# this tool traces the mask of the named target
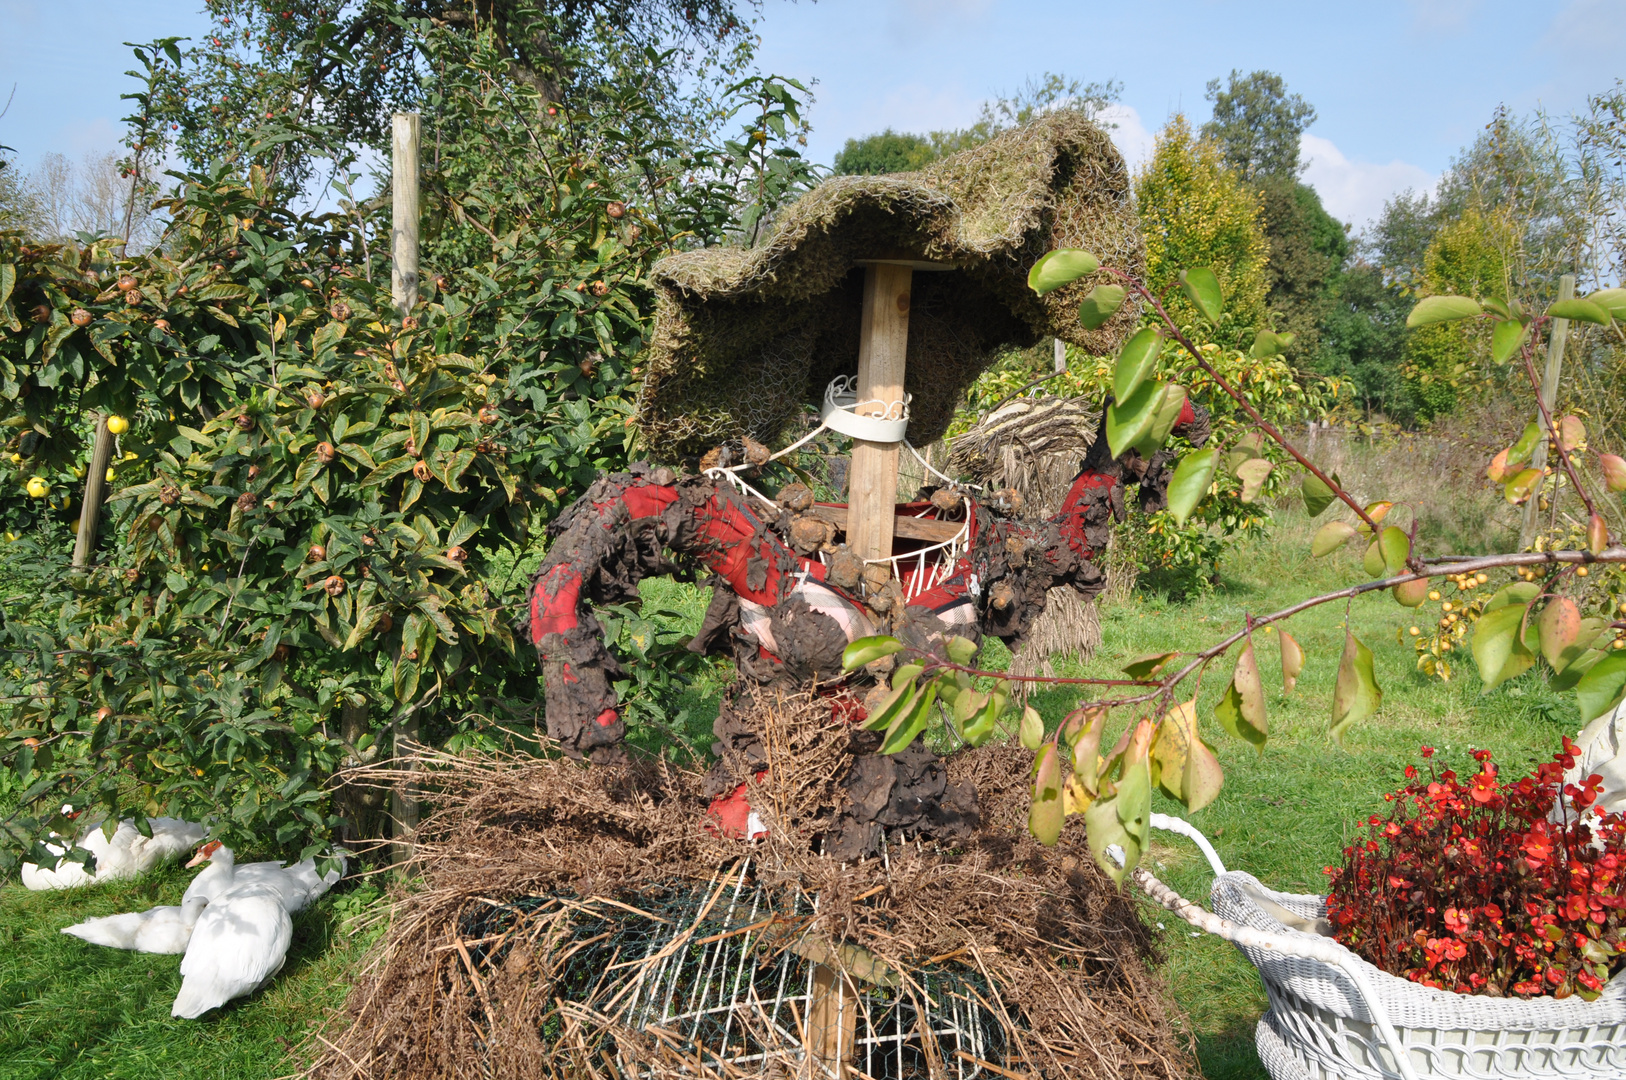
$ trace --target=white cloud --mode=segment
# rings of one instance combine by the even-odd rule
[[[1394,160],[1384,164],[1349,160],[1331,140],[1304,133],[1300,141],[1301,158],[1306,164],[1303,180],[1315,189],[1331,216],[1360,228],[1377,217],[1386,201],[1408,188],[1430,192],[1439,179],[1420,167],[1400,160]]]
[[[1480,4],[1479,0],[1410,0],[1413,16],[1413,29],[1419,31],[1454,30],[1464,28]]]
[[[1109,135],[1132,172],[1151,157],[1155,148],[1155,134],[1146,128],[1137,110],[1128,105],[1114,104],[1102,110],[1097,117],[1098,121],[1108,128]]]

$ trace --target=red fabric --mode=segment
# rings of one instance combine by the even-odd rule
[[[580,571],[561,562],[533,589],[531,608],[531,631],[533,643],[539,643],[547,633],[566,633],[578,625],[577,608],[582,582]]]
[[[951,575],[931,588],[920,593],[908,602],[911,607],[924,607],[935,611],[954,603],[968,595],[968,582],[971,566],[968,560],[962,558],[958,560]]]
[[[780,561],[790,551],[738,504],[717,495],[695,511],[698,532],[707,547],[700,559],[708,568],[724,579],[738,596],[772,608],[782,600],[783,577],[779,569]],[[752,557],[760,557],[767,566],[762,589],[751,589],[746,584]]]
[[[747,785],[742,783],[726,796],[715,798],[708,807],[706,829],[713,834],[736,840],[765,838],[767,831],[759,828],[753,835],[747,836],[752,809],[745,796]],[[756,779],[760,782],[766,775],[766,770],[757,772]]]
[[[1188,398],[1183,404],[1175,426],[1180,426],[1189,424],[1195,421],[1196,417],[1192,404]]]
[[[1105,490],[1108,495],[1116,481],[1113,477],[1093,472],[1081,472],[1073,483],[1056,519],[1060,533],[1074,552],[1084,558],[1093,558],[1094,553],[1088,546],[1084,536],[1083,512],[1078,505],[1087,491]]]
[[[672,503],[678,500],[679,496],[675,488],[647,484],[627,488],[622,498],[631,517],[635,519],[657,516],[661,513]]]
[[[601,726],[607,727],[615,723],[618,717],[618,713],[615,709],[611,708],[603,710],[596,718],[596,722]]]

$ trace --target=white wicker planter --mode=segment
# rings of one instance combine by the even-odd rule
[[[1142,868],[1134,879],[1152,898],[1200,929],[1231,940],[1259,971],[1271,1004],[1256,1030],[1257,1051],[1274,1080],[1414,1080],[1426,1076],[1503,1080],[1528,1077],[1626,1078],[1626,973],[1613,979],[1596,1000],[1498,999],[1437,991],[1383,972],[1329,938],[1290,928],[1264,910],[1256,896],[1310,921],[1325,916],[1325,897],[1274,892],[1246,873],[1226,870],[1206,838],[1182,819],[1153,814],[1152,826],[1187,835],[1200,845],[1217,875],[1211,892],[1212,914],[1183,899]]]

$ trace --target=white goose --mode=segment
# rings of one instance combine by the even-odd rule
[[[237,865],[233,851],[217,840],[201,847],[187,866],[191,867],[207,861],[209,865],[190,882],[182,901],[199,897],[213,901],[235,887],[257,885],[277,893],[288,913],[298,913],[323,894],[342,877],[347,865],[341,856],[340,868],[318,876],[314,858],[286,866],[276,860]]]
[[[55,868],[44,868],[32,863],[23,863],[21,875],[24,886],[36,892],[132,878],[153,868],[161,862],[178,857],[196,846],[207,833],[206,825],[173,818],[155,817],[148,819],[152,836],[142,836],[131,819],[122,820],[109,838],[99,824],[91,826],[75,844],[95,856],[95,871],[87,872],[79,863],[64,863]],[[66,853],[63,845],[47,843],[46,847],[54,856]]]
[[[283,967],[292,935],[292,921],[278,891],[261,884],[238,884],[209,902],[194,928],[180,966],[183,982],[172,1007],[172,1017],[195,1018],[236,998],[251,994],[264,985]]]
[[[158,906],[142,912],[125,913],[90,919],[59,931],[93,944],[148,953],[177,954],[185,952],[194,929],[208,901],[200,896],[177,906]]]

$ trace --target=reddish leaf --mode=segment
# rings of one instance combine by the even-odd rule
[[[1245,639],[1242,652],[1238,659],[1231,683],[1226,694],[1215,706],[1215,717],[1229,733],[1262,749],[1268,735],[1268,722],[1261,679],[1251,639]]]
[[[1537,622],[1541,652],[1543,656],[1554,669],[1560,671],[1566,666],[1562,655],[1575,644],[1580,632],[1581,614],[1578,605],[1568,597],[1558,597],[1548,601]]]
[[[1047,743],[1040,748],[1035,768],[1035,782],[1030,810],[1029,830],[1043,846],[1054,846],[1059,837],[1065,814],[1062,793],[1061,761],[1055,745]]]
[[[1239,465],[1235,471],[1242,484],[1240,496],[1242,502],[1251,503],[1257,499],[1273,467],[1269,461],[1263,458],[1252,458]]]
[[[1567,415],[1559,421],[1558,428],[1559,444],[1567,452],[1573,452],[1580,448],[1586,441],[1586,429],[1584,423],[1574,415]]]
[[[1595,555],[1601,554],[1609,545],[1609,533],[1605,522],[1599,514],[1593,513],[1590,517],[1588,531],[1588,550]]]
[[[1626,491],[1626,460],[1617,455],[1609,454],[1599,454],[1599,463],[1604,475],[1606,486],[1612,492]]]
[[[1507,479],[1509,450],[1505,449],[1496,453],[1486,471],[1487,478],[1496,483],[1502,483]]]
[[[1504,485],[1504,495],[1508,503],[1516,505],[1528,499],[1539,484],[1542,478],[1542,473],[1535,469],[1523,469]]]

